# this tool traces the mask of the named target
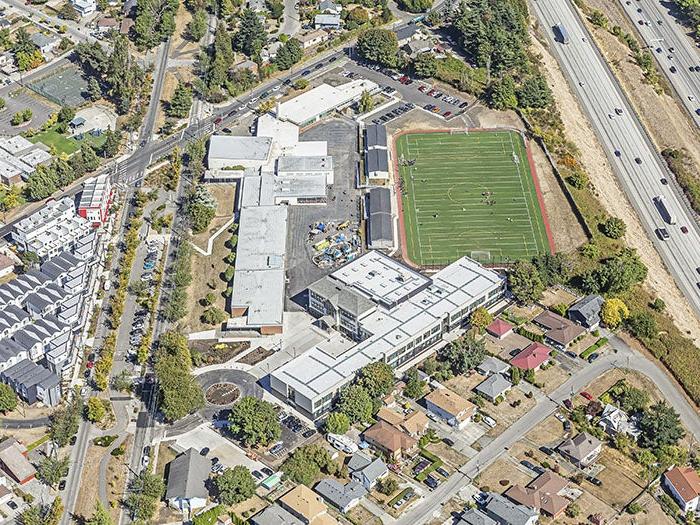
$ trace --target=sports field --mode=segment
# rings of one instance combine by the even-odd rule
[[[523,139],[516,131],[460,131],[451,133],[409,133],[396,138],[396,155],[399,168],[407,255],[415,263],[421,265],[444,265],[466,255],[485,263],[498,263],[528,258],[549,251],[548,239]]]

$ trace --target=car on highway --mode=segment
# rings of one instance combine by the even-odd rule
[[[249,103],[253,104],[257,102],[258,101],[260,97],[254,97],[250,99]]]
[[[327,61],[330,63],[335,62],[337,59],[338,58],[334,56],[332,57]]]
[[[661,178],[660,180],[661,184],[666,185],[668,184],[668,180],[665,178]]]
[[[688,228],[685,226],[681,226],[681,228],[680,228],[682,232],[682,233],[687,234],[688,232]]]
[[[666,228],[657,228],[656,231],[657,237],[661,240],[666,240],[670,238],[670,235]]]
[[[642,163],[642,162],[641,158],[637,157],[634,159],[636,164],[641,165]]]
[[[322,68],[324,64],[323,63],[319,63],[315,65],[314,68],[315,69],[317,70]]]
[[[672,66],[669,68],[670,72],[675,74],[677,72],[677,68],[676,70],[675,66]]]
[[[620,156],[621,158],[621,151],[619,150],[615,150],[614,152],[615,156],[619,158]]]

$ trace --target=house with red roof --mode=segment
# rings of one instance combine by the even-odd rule
[[[511,361],[511,365],[512,365],[523,370],[536,370],[549,360],[550,354],[550,349],[542,344],[537,342],[533,342],[515,356]]]
[[[696,512],[700,501],[700,477],[696,471],[691,467],[674,467],[663,474],[663,484],[673,497],[680,507],[683,513],[692,512]]]
[[[486,328],[487,333],[500,340],[504,338],[513,332],[513,325],[501,319],[496,318],[490,325],[489,324]]]

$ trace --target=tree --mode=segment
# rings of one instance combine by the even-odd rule
[[[346,414],[339,412],[331,412],[326,420],[325,425],[325,429],[327,433],[338,434],[345,434],[349,430],[350,426],[350,422]]]
[[[395,66],[398,53],[398,41],[395,33],[391,30],[376,28],[365,30],[359,37],[357,43],[357,47],[361,56],[368,60],[387,66]]]
[[[269,18],[276,20],[280,19],[284,13],[284,4],[279,0],[267,0],[266,4],[269,14]]]
[[[485,356],[485,344],[483,340],[477,340],[469,334],[447,345],[438,350],[438,357],[449,364],[454,374],[463,374],[479,365],[483,360]]]
[[[10,386],[0,382],[0,412],[4,413],[13,411],[17,406],[17,396]]]
[[[223,323],[227,318],[228,320],[228,315],[222,310],[218,308],[213,307],[211,308],[207,308],[203,313],[201,317],[202,321],[207,324],[212,325],[219,325]]]
[[[173,94],[173,96],[167,106],[166,113],[167,116],[175,118],[184,118],[188,116],[192,105],[192,90],[187,85],[182,82],[179,82]]]
[[[346,22],[352,23],[356,26],[360,26],[368,23],[370,19],[367,10],[362,7],[358,6],[349,11]]]
[[[645,411],[650,399],[647,391],[633,387],[629,385],[625,384],[620,391],[615,393],[615,396],[622,409],[629,414]]]
[[[582,288],[588,293],[608,293],[613,294],[626,292],[633,286],[644,281],[648,271],[633,249],[625,249],[616,255],[607,259],[597,268],[582,276]]]
[[[399,489],[398,483],[395,478],[391,477],[386,477],[379,480],[377,489],[380,493],[384,495],[389,496],[395,493]]]
[[[505,76],[494,80],[490,85],[487,93],[489,104],[492,108],[503,111],[503,110],[514,109],[518,106],[518,100],[516,94],[515,83],[513,79],[509,74]]]
[[[470,318],[470,324],[478,329],[479,333],[480,333],[493,321],[493,317],[485,307],[479,306],[471,313]]]
[[[539,109],[545,108],[551,105],[553,101],[552,93],[543,76],[540,73],[527,77],[522,83],[517,91],[518,104],[521,108],[528,109],[534,108]]]
[[[119,132],[108,129],[104,133],[105,140],[100,151],[103,157],[107,158],[111,158],[115,156],[119,151],[121,144],[121,136]]]
[[[685,435],[678,413],[664,401],[660,401],[650,407],[642,416],[639,422],[639,426],[641,433],[638,441],[641,446],[650,448],[656,450],[666,446],[675,446]]]
[[[517,367],[511,366],[510,371],[510,378],[513,385],[517,385],[521,381],[522,375],[521,369]]]
[[[392,368],[384,362],[379,361],[371,363],[360,369],[356,382],[359,385],[366,391],[371,398],[379,398],[385,396],[392,389],[394,382],[394,377]]]
[[[405,396],[414,399],[422,397],[425,391],[426,382],[420,379],[417,368],[413,367],[406,372],[405,377],[405,387],[403,392]]]
[[[365,113],[371,111],[374,106],[374,100],[370,93],[366,90],[364,90],[361,95],[359,103],[359,109],[361,113]]]
[[[343,413],[347,416],[351,423],[369,421],[372,415],[373,407],[372,399],[366,390],[359,385],[352,385],[341,390],[337,406],[337,410]]]
[[[525,261],[517,261],[508,274],[508,282],[511,292],[518,302],[525,304],[530,304],[540,299],[544,290],[544,286],[540,277],[539,273],[532,263]]]
[[[294,89],[299,91],[303,90],[307,88],[309,84],[308,80],[304,78],[298,78],[292,85]]]
[[[99,499],[95,502],[95,510],[92,516],[85,520],[85,525],[114,525],[110,515],[104,507]]]
[[[57,13],[58,17],[65,20],[77,21],[80,19],[80,15],[73,5],[69,2],[65,2],[59,9]]]
[[[295,482],[309,486],[314,482],[322,470],[331,476],[337,471],[337,465],[333,460],[328,450],[324,447],[317,445],[308,445],[296,449],[292,455],[283,463],[281,469],[289,479]]]
[[[95,396],[91,396],[93,397],[88,398],[86,406],[86,416],[88,420],[94,423],[102,421],[106,417],[107,413],[103,400]]]
[[[137,4],[135,22],[133,28],[135,37],[134,41],[138,48],[142,50],[150,49],[173,34],[175,30],[175,13],[177,10],[179,2],[175,0],[143,0]]]
[[[565,512],[566,516],[570,518],[574,518],[578,516],[580,513],[580,509],[576,503],[572,502],[566,507]]]
[[[438,60],[434,53],[428,52],[418,54],[412,64],[414,72],[418,77],[427,78],[436,76],[438,69]]]
[[[166,332],[161,336],[156,354],[155,370],[160,392],[160,409],[167,421],[176,421],[196,411],[204,405],[204,398],[201,386],[191,374],[191,358],[186,337],[176,332]]]
[[[545,287],[552,286],[556,284],[564,284],[570,279],[574,272],[575,268],[575,263],[572,257],[565,253],[561,253],[551,254],[547,253],[536,256],[532,259],[532,263],[536,267],[542,282]]]
[[[422,13],[427,11],[431,8],[433,4],[433,0],[399,0],[398,2],[399,8],[405,11],[412,13]]]
[[[190,22],[186,25],[186,34],[188,39],[194,42],[201,40],[206,33],[207,29],[207,14],[205,10],[200,8],[195,11]]]
[[[81,146],[79,151],[86,170],[88,172],[95,171],[100,165],[100,160],[92,146],[86,143]]]
[[[90,77],[88,81],[87,92],[89,97],[91,101],[96,101],[102,98],[102,89],[98,80],[94,77]]]
[[[289,39],[278,51],[274,61],[277,66],[280,70],[287,70],[302,59],[304,53],[301,45],[297,39]]]
[[[193,233],[200,233],[206,230],[214,217],[217,209],[217,202],[205,186],[200,184],[196,186],[195,191],[191,193],[188,199],[186,210],[188,217],[190,221]]]
[[[621,219],[616,217],[610,217],[601,224],[601,230],[603,234],[612,239],[618,239],[624,236],[626,230],[626,226],[625,222]]]
[[[654,317],[649,312],[641,311],[626,319],[626,325],[629,331],[636,337],[642,339],[652,339],[657,335],[658,329]]]
[[[62,458],[50,456],[45,456],[40,462],[37,469],[37,476],[40,481],[53,488],[57,486],[61,479],[68,474],[70,460],[68,456]]]
[[[238,26],[238,30],[234,36],[233,41],[233,48],[238,51],[242,52],[250,57],[257,56],[264,45],[266,32],[256,13],[249,9],[244,9],[239,19]]]
[[[57,408],[49,417],[49,434],[52,441],[60,448],[66,446],[69,442],[71,437],[77,434],[79,426],[79,417],[82,411],[82,403],[80,398],[75,398],[65,406]]]
[[[281,434],[281,428],[273,407],[270,403],[250,396],[245,396],[233,408],[229,417],[231,431],[247,446],[251,447],[265,446],[277,440]]]
[[[629,315],[629,310],[626,304],[620,298],[611,298],[604,301],[601,310],[601,319],[606,326],[610,328],[617,328]]]
[[[243,501],[251,497],[255,492],[256,484],[249,469],[242,465],[237,465],[232,468],[225,469],[223,473],[214,479],[214,484],[219,502],[224,505],[234,505]]]

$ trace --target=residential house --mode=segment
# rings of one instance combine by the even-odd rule
[[[96,0],[72,0],[72,4],[78,13],[83,17],[87,16],[95,12],[97,8]]]
[[[432,50],[433,46],[432,42],[426,39],[412,39],[403,46],[403,50],[412,57],[416,57],[418,55],[422,53],[427,52]]]
[[[210,473],[211,465],[209,460],[193,448],[189,449],[172,460],[170,464],[167,487],[165,497],[170,507],[185,512],[189,512],[207,505],[208,491],[205,485]]]
[[[674,499],[680,507],[683,514],[690,512],[697,512],[700,499],[700,478],[696,470],[690,466],[686,467],[679,467],[677,466],[664,473],[662,482],[664,487],[669,491]]]
[[[411,456],[415,455],[418,445],[418,441],[394,426],[384,421],[380,421],[364,431],[364,440],[382,453],[384,453],[391,462],[405,456]]]
[[[496,374],[507,374],[510,369],[510,365],[507,363],[495,357],[491,356],[486,356],[484,360],[476,367],[476,371],[480,374],[486,376],[490,376]]]
[[[389,472],[387,466],[381,458],[372,458],[363,452],[357,452],[351,456],[347,464],[348,470],[352,479],[361,484],[368,491],[372,489],[380,479],[384,478]]]
[[[112,200],[112,189],[109,175],[103,174],[94,177],[85,181],[77,209],[78,215],[90,221],[95,226],[99,226],[106,222]]]
[[[563,441],[556,449],[573,464],[579,467],[586,467],[595,461],[602,449],[602,442],[590,434],[583,432],[574,437]]]
[[[641,433],[635,421],[631,418],[621,409],[608,403],[604,408],[599,423],[605,432],[612,436],[622,433],[629,435],[636,439]]]
[[[328,39],[328,33],[320,29],[311,31],[295,36],[295,37],[300,43],[303,49],[305,50],[322,43]]]
[[[98,20],[96,24],[97,30],[101,33],[107,33],[111,31],[118,30],[120,23],[118,20],[113,17],[103,17]]]
[[[305,525],[303,521],[298,518],[281,506],[277,504],[273,504],[257,514],[248,519],[252,525]]]
[[[7,480],[3,476],[2,480],[4,481],[0,485],[0,505],[6,505],[12,498],[15,494],[6,484]]]
[[[537,511],[523,505],[518,504],[497,493],[489,493],[485,504],[482,509],[485,514],[494,520],[500,525],[536,525],[539,515]]]
[[[534,318],[533,322],[546,330],[544,334],[545,341],[556,348],[563,350],[577,338],[586,332],[585,328],[553,312],[546,310]]]
[[[35,478],[36,471],[33,465],[27,459],[28,452],[26,447],[13,438],[8,438],[0,443],[0,467],[18,483],[22,486]]]
[[[57,36],[49,34],[49,35],[42,33],[35,33],[30,36],[30,40],[34,43],[41,53],[45,58],[50,58],[50,56],[53,52],[60,44],[60,40]]]
[[[454,525],[499,525],[499,523],[490,517],[480,510],[472,508],[464,511],[461,515],[459,521]]]
[[[568,316],[570,320],[584,327],[589,330],[593,330],[597,329],[600,323],[600,311],[603,304],[604,300],[600,295],[588,295],[569,308],[568,312]]]
[[[510,391],[513,385],[510,381],[500,374],[493,374],[478,385],[475,389],[476,392],[485,398],[494,403],[499,397],[505,398],[508,391]]]
[[[321,0],[318,9],[320,13],[327,14],[340,15],[343,9],[342,5],[337,3],[332,0]]]
[[[347,513],[360,502],[361,499],[367,494],[367,490],[363,485],[356,481],[352,480],[344,484],[333,478],[322,479],[315,487],[314,490],[323,497],[325,501],[343,513]]]
[[[0,372],[0,382],[9,385],[21,399],[30,405],[40,402],[49,407],[57,406],[61,400],[61,389],[59,377],[51,371],[25,358],[12,366]]]
[[[533,342],[515,356],[511,361],[511,365],[524,370],[538,370],[544,363],[548,362],[550,355],[550,349],[543,345],[537,342]]]
[[[267,10],[267,8],[265,0],[247,0],[246,4],[247,8],[257,13],[260,13]]]
[[[14,271],[15,264],[13,260],[9,257],[5,255],[0,253],[0,279],[9,275]]]
[[[492,336],[499,340],[503,339],[509,335],[513,332],[513,325],[499,318],[497,318],[490,323],[486,328],[486,332]]]
[[[328,514],[328,510],[326,505],[319,496],[305,485],[298,485],[278,499],[279,504],[298,519],[305,525],[337,525],[337,520]]]
[[[272,43],[271,43],[262,49],[260,53],[260,56],[263,61],[271,61],[275,59],[280,49],[284,43],[277,41]]]
[[[341,26],[341,16],[334,14],[317,14],[314,19],[314,29],[335,30],[339,30]]]
[[[566,479],[551,471],[546,471],[533,480],[525,487],[518,485],[511,486],[504,494],[515,503],[537,510],[545,515],[556,519],[563,514],[570,501],[560,494],[569,485]]]
[[[448,422],[452,426],[462,429],[470,421],[476,410],[475,405],[447,388],[439,388],[428,394],[424,399],[427,410],[437,415]]]
[[[419,28],[416,23],[411,23],[407,25],[402,27],[395,31],[398,42],[399,47],[402,47],[410,41],[420,36]]]
[[[413,437],[419,437],[427,430],[429,421],[425,413],[419,410],[413,411],[407,414],[397,412],[386,407],[381,407],[375,417],[378,420],[382,420],[398,428]]]

